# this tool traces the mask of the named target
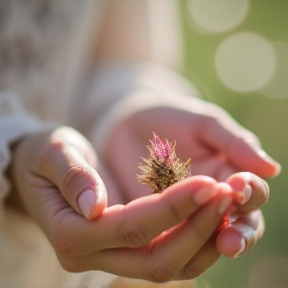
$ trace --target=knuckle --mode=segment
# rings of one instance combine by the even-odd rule
[[[64,149],[64,142],[59,140],[60,141],[54,142],[48,141],[48,142],[44,144],[42,148],[36,158],[35,164],[34,165],[44,171],[45,171],[47,167],[47,163],[50,163],[57,153],[63,149]]]
[[[64,139],[58,138],[60,139],[49,139],[49,140],[44,146],[42,151],[43,157],[53,157],[54,154],[55,156],[55,152],[63,151],[64,150],[66,145],[67,145]]]
[[[195,223],[194,223],[191,228],[194,232],[194,241],[197,243],[202,243],[204,244],[207,240],[211,233],[212,232],[208,231],[207,227],[204,226],[200,226]],[[208,226],[208,223],[207,224]]]
[[[160,283],[167,282],[173,279],[177,273],[177,270],[173,267],[163,262],[155,262],[154,265],[149,265],[147,271],[147,280],[157,283]]]
[[[117,236],[120,241],[121,244],[122,242],[125,246],[132,247],[139,247],[143,246],[147,244],[152,240],[147,236],[147,232],[142,227],[137,224],[136,224],[131,221],[125,221],[119,226],[118,230],[118,234]]]
[[[62,178],[62,182],[61,180],[63,191],[69,191],[72,186],[73,188],[75,183],[77,185],[82,182],[78,181],[81,180],[83,176],[84,174],[85,176],[85,167],[78,165],[73,165],[68,170],[63,173]]]

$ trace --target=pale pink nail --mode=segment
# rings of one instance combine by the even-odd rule
[[[206,186],[195,192],[194,196],[193,194],[193,199],[196,205],[202,205],[210,200],[215,194],[216,190],[217,190],[215,186]]]
[[[78,204],[81,211],[83,215],[87,218],[89,217],[90,212],[92,208],[95,204],[96,200],[96,192],[90,189],[86,189],[88,190],[83,191],[81,195],[79,196],[78,200]]]
[[[237,196],[236,202],[237,200],[238,204],[241,204],[242,205],[248,202],[251,197],[252,193],[252,188],[249,184],[245,184],[243,191],[239,191],[238,190],[237,195],[236,198]]]
[[[217,210],[218,214],[223,215],[221,214],[225,214],[223,213],[226,212],[226,211],[231,204],[232,202],[232,197],[226,197],[222,199],[219,204]]]
[[[245,202],[246,200],[246,202],[250,200],[252,193],[252,187],[248,184],[246,184],[244,188]]]

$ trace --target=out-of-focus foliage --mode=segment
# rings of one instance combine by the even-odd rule
[[[266,231],[264,236],[252,251],[236,260],[222,259],[199,279],[199,287],[224,288],[253,287],[257,288],[288,287],[288,147],[288,1],[282,0],[268,1],[254,0],[186,0],[179,2],[182,16],[185,45],[184,73],[200,90],[203,98],[219,105],[225,109],[240,123],[258,136],[265,150],[282,165],[282,174],[276,178],[268,180],[271,190],[270,199],[263,209],[266,225]]]

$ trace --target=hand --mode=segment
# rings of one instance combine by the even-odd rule
[[[146,146],[154,130],[162,139],[166,138],[170,141],[177,139],[176,154],[183,160],[191,158],[191,164],[192,175],[206,175],[214,178],[219,181],[224,181],[230,176],[240,171],[249,171],[252,173],[232,176],[228,181],[232,186],[243,192],[248,190],[246,197],[247,204],[235,211],[233,218],[237,220],[237,224],[232,221],[229,226],[220,233],[217,239],[217,246],[220,252],[229,257],[234,257],[241,250],[249,250],[257,241],[263,233],[264,229],[263,218],[259,208],[267,200],[268,194],[267,184],[255,175],[265,178],[275,176],[280,172],[280,165],[273,160],[261,149],[259,141],[256,136],[239,125],[222,109],[212,104],[199,99],[178,95],[168,98],[143,92],[125,100],[122,104],[128,111],[132,110],[123,121],[118,123],[108,139],[104,155],[109,167],[126,193],[128,201],[151,193],[151,189],[143,185],[139,187],[136,179],[131,179],[131,175],[139,173],[137,167],[140,160],[139,156],[147,157],[148,153]],[[243,239],[245,239],[245,247],[243,248]],[[125,170],[121,164],[125,162]],[[226,245],[229,241],[233,245]],[[133,105],[133,110],[128,108]],[[232,237],[235,241],[231,242]]]
[[[102,179],[109,185],[108,192],[117,195],[117,189],[105,174],[97,175],[101,168],[90,143],[80,134],[71,128],[62,127],[48,133],[40,133],[27,136],[14,147],[11,171],[12,181],[27,210],[41,226],[54,248],[61,264],[67,271],[76,272],[91,270],[101,270],[124,276],[160,282],[176,279],[187,279],[195,277],[202,273],[218,259],[219,253],[211,244],[215,231],[226,214],[234,208],[239,195],[226,183],[219,183],[212,178],[205,176],[194,176],[172,186],[161,194],[146,196],[135,200],[126,205],[114,205],[107,208],[107,193]]]
[[[269,197],[269,187],[265,181],[252,173],[247,172],[243,172],[232,175],[225,181],[236,191],[243,191],[244,199],[241,206],[240,204],[229,219],[229,223],[218,235],[216,245],[219,252],[230,258],[237,257],[245,252],[249,251],[256,243],[260,239],[264,232],[264,222],[260,207],[265,204]]]

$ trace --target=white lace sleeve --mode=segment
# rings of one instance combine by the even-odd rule
[[[9,184],[7,180],[4,176],[4,172],[8,165],[11,157],[9,146],[15,141],[27,133],[37,130],[41,127],[40,121],[35,117],[28,113],[23,109],[17,96],[12,92],[8,91],[0,92],[0,204],[8,192],[9,188]]]

